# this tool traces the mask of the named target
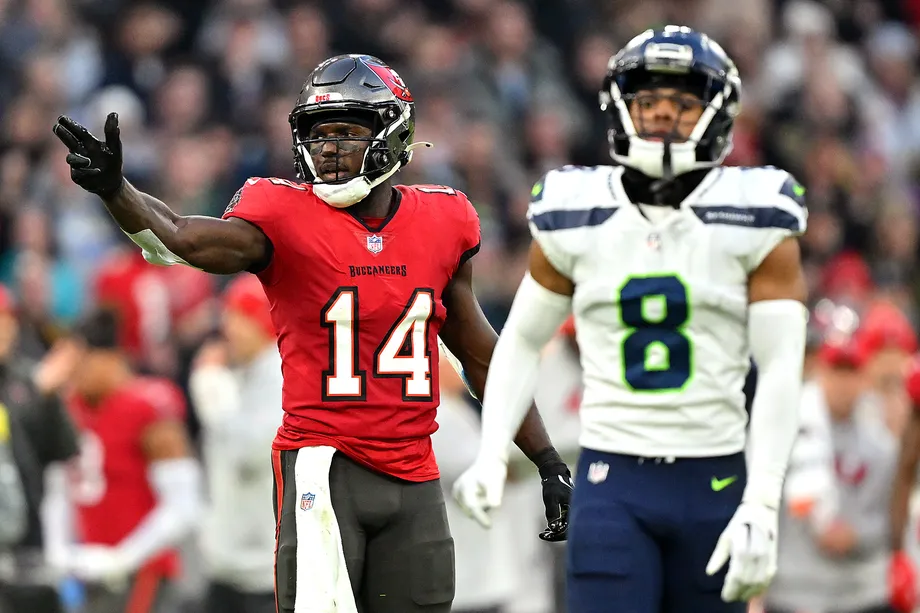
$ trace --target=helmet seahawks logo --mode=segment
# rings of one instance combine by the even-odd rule
[[[377,75],[396,97],[406,102],[413,102],[413,98],[407,87],[399,75],[390,67],[370,62],[365,62],[368,67]]]

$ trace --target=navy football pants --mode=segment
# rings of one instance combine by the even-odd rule
[[[567,553],[567,613],[745,613],[746,603],[725,603],[719,598],[728,564],[716,576],[706,576],[705,569],[719,537],[740,503],[746,479],[744,454],[721,457],[666,460],[604,453],[583,448],[578,465],[575,489],[572,501]]]

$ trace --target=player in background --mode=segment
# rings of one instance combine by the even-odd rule
[[[452,500],[446,500],[449,523],[455,543],[456,595],[451,613],[498,613],[507,611],[515,596],[515,576],[524,543],[513,542],[510,532],[512,525],[519,523],[520,517],[509,512],[513,509],[505,508],[501,517],[496,517],[495,528],[486,532],[465,514]],[[450,356],[442,355],[440,366],[441,403],[438,409],[439,428],[431,437],[441,473],[442,488],[447,496],[455,479],[464,471],[475,456],[480,424],[479,416],[468,400],[469,396],[461,377],[450,365]],[[533,517],[535,510],[531,505],[526,511]],[[543,543],[530,538],[537,547]]]
[[[138,376],[131,369],[128,356],[119,346],[117,318],[108,311],[94,312],[76,328],[74,339],[82,349],[75,355],[67,402],[81,435],[81,449],[69,495],[75,508],[75,536],[80,544],[72,548],[62,565],[88,585],[84,613],[108,613],[126,611],[169,613],[174,606],[171,582],[180,573],[177,544],[194,530],[201,510],[201,482],[199,465],[192,456],[184,424],[185,403],[181,391],[170,381]]]
[[[0,611],[5,604],[12,611],[27,611],[31,613],[61,613],[63,609],[57,586],[61,577],[56,573],[59,550],[55,549],[56,537],[67,518],[66,500],[57,495],[66,478],[66,463],[78,454],[78,438],[73,423],[55,391],[68,372],[50,359],[37,365],[19,353],[20,324],[14,295],[4,286],[0,284],[0,446],[5,456],[11,450],[15,468],[13,476],[5,475],[0,490],[0,497],[6,498],[1,505],[9,512],[17,497],[10,477],[20,486],[26,509],[24,532],[9,549],[0,545],[7,570],[0,579]],[[14,528],[14,517],[4,514],[0,520],[8,523],[3,532]],[[1,462],[6,465],[10,457]]]
[[[124,179],[117,115],[107,117],[104,143],[70,118],[61,116],[53,131],[67,147],[72,180],[101,197],[112,216],[152,263],[189,265],[216,274],[255,272],[265,289],[278,337],[284,375],[284,418],[273,445],[277,519],[276,589],[278,611],[324,610],[335,605],[341,613],[361,607],[367,613],[447,612],[454,594],[453,549],[431,440],[438,402],[438,335],[461,363],[474,391],[481,397],[497,336],[482,313],[472,289],[472,261],[480,246],[479,217],[465,195],[445,186],[392,186],[391,177],[411,160],[415,122],[414,100],[399,76],[381,61],[363,54],[327,59],[310,74],[290,116],[296,172],[303,182],[252,178],[235,194],[221,219],[178,215],[162,202],[139,191]],[[551,524],[541,537],[554,541],[566,538],[564,515],[572,491],[569,473],[533,409],[515,439],[543,476],[544,501]]]
[[[773,168],[729,168],[720,166],[730,149],[733,122],[739,111],[741,82],[734,64],[711,38],[680,26],[642,33],[611,59],[600,100],[610,121],[609,140],[616,166],[552,170],[535,186],[528,216],[534,237],[528,272],[521,284],[491,364],[485,395],[482,442],[477,460],[455,487],[456,498],[477,518],[501,503],[509,442],[533,398],[541,349],[572,312],[586,381],[581,410],[581,453],[570,515],[567,596],[570,613],[606,612],[613,601],[619,613],[725,613],[745,611],[747,601],[765,590],[776,570],[778,513],[788,459],[795,438],[806,329],[806,290],[797,237],[805,231],[804,188],[786,172]],[[752,356],[759,369],[749,429],[742,389]],[[747,435],[751,449],[746,467],[744,452]]]
[[[896,466],[898,440],[886,425],[882,397],[873,390],[868,365],[883,347],[877,329],[864,327],[855,313],[846,307],[837,307],[833,320],[840,324],[830,331],[818,352],[815,376],[802,387],[800,425],[784,489],[784,508],[780,518],[778,572],[765,597],[767,613],[788,613],[796,611],[833,611],[843,613],[910,613],[911,609],[890,606],[903,595],[891,592],[888,584],[890,515],[888,509]]]
[[[270,316],[270,306],[259,281],[250,274],[234,279],[224,292],[221,328],[223,340],[204,344],[195,361],[189,385],[194,408],[202,425],[203,457],[207,480],[208,506],[202,526],[202,551],[210,584],[204,613],[271,613],[275,610],[273,561],[274,541],[272,526],[272,468],[266,456],[282,418],[282,383],[281,361]]]

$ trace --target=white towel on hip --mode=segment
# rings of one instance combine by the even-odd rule
[[[332,505],[329,480],[331,461],[337,449],[327,446],[302,448],[298,450],[295,464],[296,510],[296,522],[297,552],[295,613],[357,613],[357,608],[346,565],[339,526]]]

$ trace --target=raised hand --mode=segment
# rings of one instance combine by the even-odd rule
[[[105,141],[100,141],[81,124],[67,116],[60,116],[52,131],[69,150],[66,160],[71,170],[71,179],[82,188],[105,199],[110,198],[120,189],[124,180],[122,169],[123,165],[122,150],[117,113],[109,113],[104,127]]]

